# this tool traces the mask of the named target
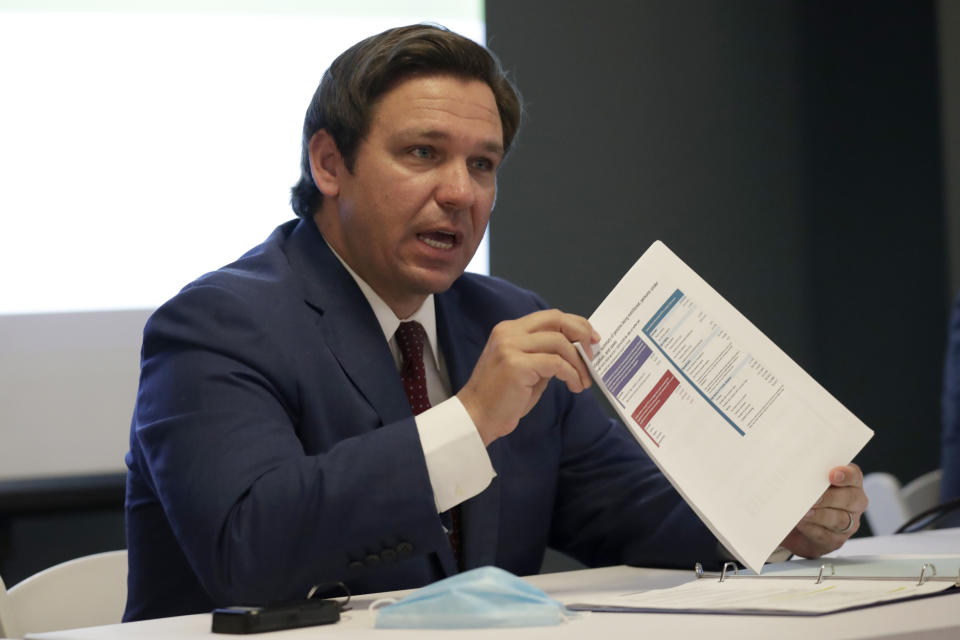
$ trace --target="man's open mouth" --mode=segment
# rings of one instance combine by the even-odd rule
[[[456,245],[457,241],[456,235],[452,233],[441,231],[434,231],[430,232],[417,234],[417,237],[427,245],[437,249],[451,249]]]

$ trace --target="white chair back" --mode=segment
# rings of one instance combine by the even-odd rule
[[[940,503],[942,469],[936,469],[920,476],[905,485],[901,491],[901,495],[907,508],[910,518]]]
[[[901,484],[897,478],[891,474],[884,472],[875,472],[864,475],[863,487],[869,502],[864,514],[873,534],[877,536],[893,534],[895,530],[909,518],[908,510],[901,495]]]
[[[883,472],[876,472],[865,474],[863,487],[869,501],[865,516],[873,534],[878,536],[892,534],[911,518],[921,512],[938,504],[941,475],[941,470],[937,469],[919,476],[904,487],[894,475]]]
[[[13,586],[7,593],[7,602],[11,624],[4,623],[4,633],[9,637],[21,637],[25,634],[119,623],[125,607],[127,590],[127,550],[120,550],[95,554],[71,560],[41,571]]]
[[[18,629],[14,629],[13,615],[10,607],[8,595],[2,578],[0,578],[0,638],[5,638],[12,637],[14,633],[18,632]]]

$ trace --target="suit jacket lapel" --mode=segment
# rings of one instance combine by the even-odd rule
[[[296,273],[301,275],[305,302],[323,317],[318,325],[325,335],[327,345],[347,375],[380,417],[384,424],[411,417],[410,406],[397,373],[395,364],[376,317],[356,283],[330,249],[312,220],[302,220],[293,231],[286,248],[287,255]],[[435,296],[439,342],[450,378],[451,390],[454,394],[466,383],[486,342],[483,328],[463,315],[455,288]],[[495,477],[486,490],[462,504],[463,546],[467,568],[495,564],[499,520],[500,480]],[[443,549],[437,554],[440,565],[447,575],[457,573],[456,564],[451,550]],[[495,442],[487,449],[493,465],[497,469],[499,443]]]
[[[455,286],[446,292],[435,296],[437,312],[438,332],[438,341],[444,356],[451,384],[451,390],[454,394],[466,384],[485,345],[487,336],[482,327],[462,312],[458,292]],[[470,568],[495,564],[499,525],[500,501],[500,480],[496,476],[485,490],[461,505],[463,530],[462,542],[466,568]],[[498,468],[500,445],[498,440],[487,448],[494,469]]]
[[[385,425],[411,416],[410,407],[398,375],[393,358],[376,317],[356,283],[329,248],[313,221],[306,218],[300,222],[292,233],[286,248],[287,255],[296,272],[301,275],[306,303],[322,316],[319,327],[324,333],[326,344],[352,382],[378,414]]]

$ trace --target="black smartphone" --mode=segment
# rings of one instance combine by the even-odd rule
[[[230,634],[247,634],[334,623],[340,619],[341,606],[337,601],[316,599],[262,606],[238,606],[214,609],[211,632]]]

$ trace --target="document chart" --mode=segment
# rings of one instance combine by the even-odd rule
[[[593,358],[584,358],[594,378],[633,436],[716,537],[747,566],[758,573],[765,560],[827,488],[829,469],[849,462],[873,434],[867,428],[663,244],[656,241],[626,274],[589,319],[602,340],[593,347]]]
[[[677,288],[642,328],[642,336],[636,335],[602,375],[603,383],[624,409],[630,409],[632,418],[657,447],[667,435],[662,428],[651,426],[651,420],[663,405],[676,394],[672,401],[691,403],[691,393],[697,393],[742,437],[751,429],[783,392],[784,386],[771,371],[755,358],[735,344],[731,336],[687,295]],[[641,391],[646,391],[639,403],[632,407]],[[681,387],[678,375],[686,382],[687,386]],[[664,370],[663,361],[672,368]]]

